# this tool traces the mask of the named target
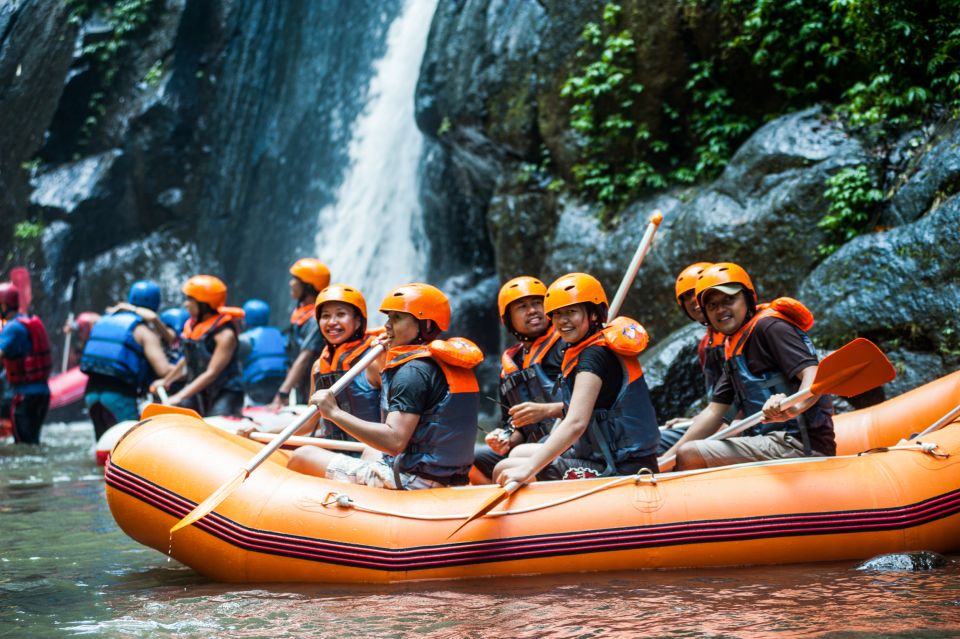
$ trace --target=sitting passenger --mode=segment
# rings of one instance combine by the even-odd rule
[[[777,303],[758,306],[756,293],[750,277],[741,267],[731,263],[718,263],[705,270],[697,279],[696,295],[712,327],[725,335],[725,368],[715,387],[712,401],[695,419],[688,431],[667,454],[676,453],[678,470],[718,466],[761,460],[834,455],[836,449],[832,419],[833,405],[829,396],[814,395],[791,407],[780,407],[787,394],[809,387],[815,378],[819,361],[811,341],[804,332],[812,321],[800,322],[788,312],[780,312]],[[748,430],[741,436],[718,440],[703,440],[720,429],[724,416],[733,404],[747,416],[763,410],[766,422]]]
[[[658,471],[656,453],[659,437],[656,416],[637,356],[646,343],[646,333],[639,324],[626,318],[618,318],[604,329],[608,302],[600,282],[590,275],[575,273],[558,278],[547,290],[543,308],[568,346],[563,356],[561,387],[565,415],[543,443],[519,445],[494,470],[494,481],[503,485],[513,481],[523,483],[533,478],[549,480],[632,474],[644,468]]]
[[[477,445],[471,477],[472,483],[490,483],[494,466],[517,445],[527,442],[538,442],[548,435],[554,420],[562,416],[562,405],[558,381],[565,343],[544,315],[543,301],[547,288],[540,280],[526,275],[509,280],[500,290],[498,297],[499,314],[504,325],[519,341],[504,351],[501,360],[499,395],[502,427],[494,430],[485,437],[486,445]]]
[[[243,304],[245,330],[239,335],[238,356],[240,361],[244,391],[252,405],[264,405],[272,402],[287,374],[287,359],[286,338],[279,329],[269,324],[270,307],[264,300],[250,299]]]
[[[385,454],[378,460],[359,459],[313,447],[301,447],[292,455],[288,467],[297,471],[357,484],[395,489],[416,489],[465,484],[472,461],[478,421],[479,397],[477,380],[471,369],[483,359],[475,344],[462,338],[436,340],[439,333],[450,326],[450,307],[446,296],[432,285],[410,284],[395,289],[383,301],[380,311],[387,314],[385,331],[388,349],[382,369],[381,412],[383,423],[362,419],[341,408],[335,396],[327,389],[320,390],[311,398],[325,418],[350,435]]]

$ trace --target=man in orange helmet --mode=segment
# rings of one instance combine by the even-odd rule
[[[309,372],[313,363],[321,354],[324,344],[315,318],[315,301],[318,293],[329,285],[330,279],[329,269],[316,258],[300,258],[289,269],[291,276],[289,283],[291,297],[296,300],[298,305],[291,315],[287,338],[287,349],[290,366],[286,376],[280,386],[272,404],[275,409],[288,403],[291,392],[295,390],[297,402],[306,402],[309,396],[310,384]]]
[[[771,459],[834,455],[836,450],[832,420],[833,406],[829,396],[814,395],[791,407],[782,407],[781,403],[786,396],[811,385],[816,375],[819,360],[812,343],[795,318],[770,306],[758,307],[754,285],[745,270],[733,263],[717,263],[704,270],[697,278],[695,294],[712,328],[726,336],[724,371],[716,383],[711,403],[696,416],[689,430],[668,452],[677,454],[677,469],[692,469]],[[703,440],[719,429],[731,406],[735,406],[747,416],[763,410],[766,422],[746,431],[744,435],[720,440]]]
[[[479,407],[479,389],[473,369],[484,358],[476,345],[463,338],[437,339],[441,331],[450,327],[450,307],[446,296],[432,285],[413,283],[393,289],[381,303],[380,311],[387,315],[385,331],[388,350],[381,372],[381,422],[365,420],[341,408],[332,392],[327,389],[319,390],[311,399],[325,418],[351,436],[384,454],[380,460],[359,459],[314,447],[302,447],[293,454],[288,465],[291,470],[356,484],[395,489],[417,489],[466,484],[473,459]]]
[[[494,430],[485,437],[486,445],[477,445],[471,477],[472,483],[490,483],[495,465],[520,443],[539,441],[548,435],[554,420],[562,416],[563,406],[558,382],[564,350],[566,344],[545,316],[543,302],[547,288],[538,278],[522,276],[510,280],[501,287],[498,297],[498,308],[502,323],[519,341],[502,354],[499,393],[502,427]]]

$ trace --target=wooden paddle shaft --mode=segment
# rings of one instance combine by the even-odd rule
[[[306,437],[290,436],[284,444],[290,446],[303,446],[310,445],[332,450],[339,450],[351,452],[363,452],[368,447],[361,442],[336,440],[313,437]],[[249,438],[255,441],[262,442],[269,442],[274,440],[278,435],[274,433],[254,432],[250,434]]]
[[[960,414],[960,405],[958,405],[949,412],[923,431],[910,439],[917,439],[933,432],[950,422]]]
[[[249,473],[258,466],[298,430],[313,419],[318,410],[317,406],[311,404],[308,409],[290,424],[269,444],[265,447],[245,465],[244,469]],[[336,382],[329,390],[336,396],[352,382],[354,378],[366,369],[384,350],[382,344],[378,344],[373,347]]]
[[[165,405],[169,405],[169,398],[165,386],[159,385],[156,390],[158,398],[160,399],[161,404]]]
[[[73,329],[74,313],[70,312],[67,319],[67,323],[70,329],[66,332],[61,365],[61,372],[65,372],[67,369]]]
[[[625,300],[627,294],[646,255],[649,251],[654,236],[664,216],[659,210],[655,210],[651,217],[645,232],[637,248],[608,311],[608,318],[612,319],[617,316]]]

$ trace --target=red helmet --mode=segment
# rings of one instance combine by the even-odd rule
[[[0,304],[6,305],[7,309],[17,309],[19,306],[19,289],[13,284],[9,282],[2,282],[0,285]]]
[[[697,278],[695,293],[698,303],[703,308],[702,297],[707,290],[716,288],[729,295],[735,294],[742,289],[748,290],[752,297],[749,301],[756,302],[756,293],[751,279],[745,270],[737,264],[726,262],[720,262],[706,268]]]
[[[396,288],[384,298],[379,310],[384,313],[391,311],[397,311],[411,314],[419,320],[424,319],[433,320],[441,330],[447,330],[450,324],[451,312],[448,297],[438,289],[428,284],[418,283],[413,283]]]
[[[546,294],[547,288],[539,279],[529,276],[521,276],[512,279],[505,283],[499,291],[498,300],[498,308],[501,319],[504,324],[508,326],[508,321],[506,315],[509,304],[521,298],[534,296],[543,298]]]
[[[223,281],[214,276],[208,275],[195,275],[188,280],[181,289],[184,294],[200,302],[204,302],[215,310],[222,306],[226,303],[227,295],[227,288]]]

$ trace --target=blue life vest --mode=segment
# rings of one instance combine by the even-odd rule
[[[329,345],[325,348],[313,367],[313,390],[327,389],[333,386],[354,363],[375,345],[375,336],[367,335],[361,339],[339,345],[331,354]],[[377,422],[381,421],[380,404],[380,389],[373,386],[364,373],[359,373],[337,397],[338,406],[352,415],[366,421]],[[345,441],[356,441],[356,439],[344,431],[332,421],[322,418],[319,425],[319,437]]]
[[[659,429],[655,412],[639,360],[637,356],[626,356],[618,352],[607,343],[604,334],[600,332],[567,350],[564,356],[561,389],[565,413],[569,406],[573,391],[574,373],[581,352],[589,346],[600,345],[612,351],[621,363],[623,383],[614,403],[609,409],[594,409],[586,431],[571,448],[572,457],[606,464],[603,475],[629,474],[637,471],[632,462],[656,453],[659,440]]]
[[[216,345],[214,336],[222,330],[236,330],[231,317],[225,314],[217,314],[196,325],[192,318],[185,324],[181,338],[182,349],[186,360],[187,384],[208,369]],[[205,401],[212,400],[222,390],[242,392],[242,377],[236,349],[231,360],[214,381],[199,393]]]
[[[385,420],[389,402],[389,388],[392,377],[400,367],[415,359],[428,358],[439,366],[448,384],[448,390],[440,402],[423,413],[403,453],[395,457],[386,455],[383,461],[393,466],[395,473],[409,473],[447,485],[462,485],[468,483],[468,473],[474,459],[474,446],[478,429],[479,387],[473,370],[444,362],[432,352],[431,347],[423,345],[394,347],[387,353],[387,361],[381,373],[381,412]]]
[[[522,353],[522,344],[516,344],[505,351],[501,357],[500,394],[508,408],[524,402],[549,403],[561,401],[562,396],[559,380],[550,378],[544,370],[542,363],[545,356],[560,343],[560,334],[551,326],[546,333],[533,342],[528,352],[524,354],[519,366],[516,357]],[[524,441],[535,442],[548,435],[555,420],[549,419],[538,423],[525,426],[519,430],[524,435]]]
[[[761,309],[729,341],[732,347],[727,356],[725,366],[735,394],[735,405],[747,416],[761,411],[767,399],[774,394],[781,393],[788,395],[795,393],[799,387],[799,383],[786,379],[779,370],[758,374],[752,373],[747,364],[744,348],[756,325],[761,319],[773,317],[790,323],[812,355],[817,358],[816,349],[805,332],[800,329],[789,316],[770,309]],[[826,439],[833,441],[832,415],[833,411],[832,399],[823,394],[814,405],[797,417],[785,422],[762,423],[744,431],[743,436],[759,436],[778,431],[782,431],[802,442],[807,455],[812,454],[811,441],[812,429],[823,430],[820,435],[826,435]],[[835,454],[835,448],[831,451],[817,451],[826,454]]]
[[[81,371],[88,374],[94,373],[115,379],[131,387],[138,394],[145,391],[150,381],[152,370],[144,354],[143,347],[134,339],[134,331],[142,322],[142,317],[126,310],[101,317],[93,326],[81,356],[80,367]]]
[[[286,339],[280,330],[271,326],[259,326],[244,332],[240,337],[250,344],[251,350],[243,362],[242,382],[246,386],[252,385],[268,378],[285,378],[287,371]]]

